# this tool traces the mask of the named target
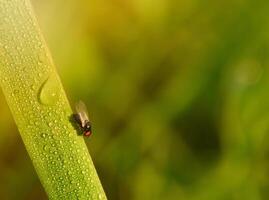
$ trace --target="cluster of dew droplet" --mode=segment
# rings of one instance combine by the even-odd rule
[[[41,36],[37,25],[32,15],[32,12],[28,0],[5,0],[0,2],[0,9],[5,12],[0,12],[0,30],[5,30],[0,32],[0,82],[8,103],[10,107],[27,149],[44,186],[51,199],[106,199],[94,168],[86,146],[82,138],[78,136],[70,122],[70,118],[72,111],[69,105],[56,72],[50,59]]]

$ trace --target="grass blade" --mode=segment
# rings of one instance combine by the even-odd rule
[[[106,199],[105,195],[84,141],[82,137],[77,135],[77,132],[69,121],[72,111],[49,53],[34,16],[29,0],[0,0],[0,84],[17,125],[22,138],[40,179],[50,199]]]

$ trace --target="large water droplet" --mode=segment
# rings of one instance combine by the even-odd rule
[[[42,84],[39,95],[39,99],[40,103],[44,104],[45,105],[54,105],[58,101],[60,94],[60,86],[58,81],[56,77],[57,76],[51,76]]]

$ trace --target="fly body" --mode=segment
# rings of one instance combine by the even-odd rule
[[[87,109],[85,105],[82,101],[79,101],[76,105],[76,112],[78,113],[74,114],[74,116],[76,121],[80,127],[82,131],[84,136],[88,137],[92,134],[91,123],[89,119]]]

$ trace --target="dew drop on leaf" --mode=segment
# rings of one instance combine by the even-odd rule
[[[38,98],[41,104],[46,105],[52,105],[56,104],[59,99],[60,91],[59,83],[56,77],[54,76],[50,76],[42,85],[40,90],[39,97],[40,98]]]
[[[46,138],[46,134],[44,133],[42,133],[41,136],[42,138]]]
[[[44,145],[43,148],[44,151],[48,151],[49,150],[49,146],[48,145]]]

